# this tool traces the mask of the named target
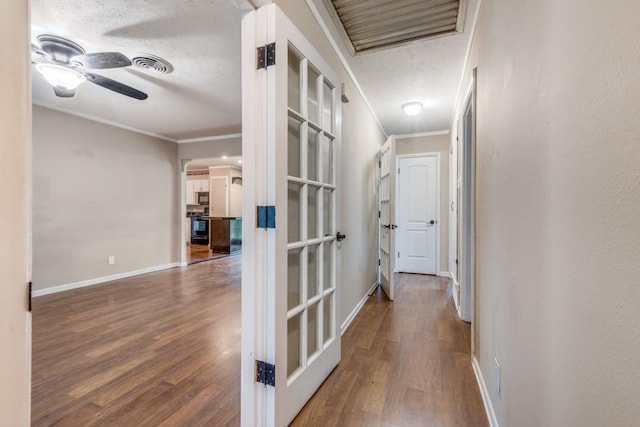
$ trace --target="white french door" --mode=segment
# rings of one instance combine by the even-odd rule
[[[340,337],[337,318],[339,302],[339,263],[336,237],[339,221],[337,209],[339,178],[336,174],[340,150],[340,129],[339,79],[322,58],[275,4],[251,12],[243,18],[243,138],[245,223],[243,230],[243,303],[242,426],[285,426],[292,420],[340,360]],[[257,360],[275,365],[274,386],[256,382]],[[275,52],[265,54],[276,63],[256,70],[256,47],[275,42]],[[269,228],[261,228],[260,216],[252,206],[267,206]]]
[[[395,137],[391,136],[380,149],[380,181],[379,185],[380,215],[380,260],[381,286],[390,300],[394,300],[394,280],[395,262],[396,258],[395,253],[395,230],[397,226],[395,223],[395,189],[396,167],[396,144]]]

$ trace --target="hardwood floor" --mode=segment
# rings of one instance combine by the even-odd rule
[[[228,256],[230,255],[226,253],[213,252],[208,245],[201,245],[187,244],[186,247],[187,263],[189,265],[201,262]]]
[[[33,315],[32,426],[210,426],[239,425],[240,357],[240,255],[212,261],[34,299]],[[390,303],[380,293],[370,298],[343,337],[342,361],[294,421],[294,426],[486,426],[487,421],[469,360],[470,327],[455,316],[446,280],[428,276],[398,275],[397,301]]]
[[[470,362],[470,325],[458,320],[449,292],[449,281],[438,277],[408,274],[397,274],[396,300],[390,303],[381,291],[371,298],[343,336],[342,347],[342,361],[294,420],[294,426],[488,426],[485,411]]]
[[[32,426],[190,426],[239,425],[241,256],[233,256],[184,268],[177,268],[77,290],[35,298],[33,311]]]

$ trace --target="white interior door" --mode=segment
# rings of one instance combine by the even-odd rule
[[[245,215],[243,235],[243,351],[242,424],[283,426],[289,423],[318,388],[340,360],[340,337],[337,318],[339,306],[339,263],[336,237],[339,221],[337,208],[339,179],[336,173],[340,150],[340,129],[339,78],[275,4],[253,11],[243,19],[243,38],[246,44],[243,53],[243,122],[244,206],[273,206],[275,210],[275,228],[256,229],[253,214]],[[275,64],[255,71],[255,46],[275,42]],[[256,366],[252,358],[275,365],[275,386],[266,386],[255,381]],[[253,50],[246,39],[255,27],[255,45]],[[253,72],[246,67],[253,61]]]
[[[437,155],[414,157],[399,157],[398,162],[397,195],[397,259],[396,270],[400,272],[426,274],[437,274],[437,249],[439,225],[438,221],[439,203],[439,168]]]
[[[209,204],[210,202],[210,216],[221,217],[229,216],[228,205],[229,207],[229,191],[228,176],[216,176],[214,177],[210,177]]]
[[[394,300],[394,280],[395,262],[396,258],[395,253],[395,230],[397,226],[395,223],[395,210],[396,144],[395,137],[391,136],[381,148],[380,161],[380,183],[379,187],[380,195],[380,260],[381,286],[390,300]]]

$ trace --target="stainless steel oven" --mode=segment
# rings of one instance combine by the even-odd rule
[[[191,243],[199,245],[209,245],[209,220],[196,217],[191,217]]]

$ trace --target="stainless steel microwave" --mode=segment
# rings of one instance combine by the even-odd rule
[[[196,195],[197,204],[202,205],[209,205],[209,192],[197,192]]]

